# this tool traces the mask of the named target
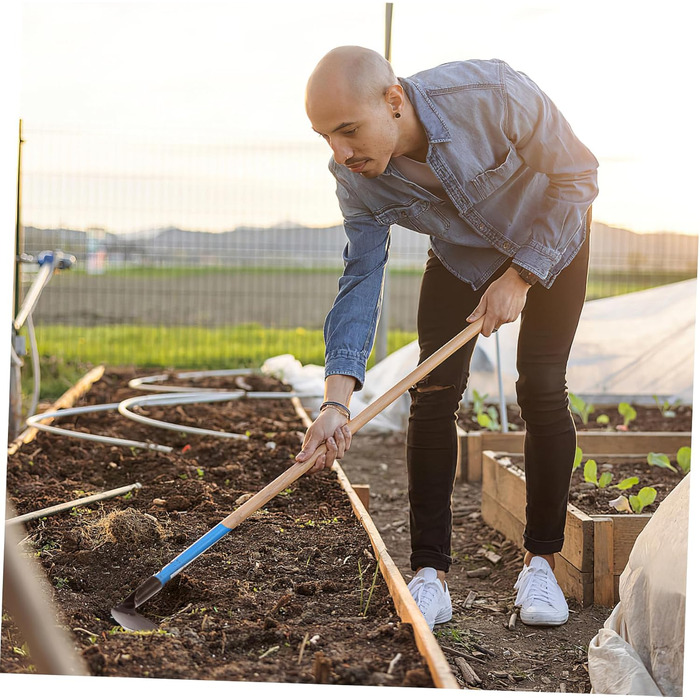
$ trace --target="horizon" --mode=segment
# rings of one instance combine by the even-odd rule
[[[129,206],[129,199],[118,199],[120,176],[125,166],[143,189],[153,188],[163,208],[178,210],[177,224],[219,229],[292,219],[323,226],[339,219],[332,178],[325,167],[331,151],[312,131],[303,107],[304,83],[319,58],[333,46],[353,43],[384,51],[384,1],[358,0],[353,13],[319,0],[251,6],[247,3],[173,2],[128,2],[108,2],[28,2],[22,3],[20,113],[27,129],[26,166],[38,177],[64,175],[58,185],[41,187],[42,206],[73,225],[97,225],[124,231],[164,224],[146,211],[138,222],[133,211],[116,220],[116,211]],[[494,7],[437,0],[430,9],[452,22],[426,26],[424,4],[415,0],[394,2],[391,59],[397,75],[406,76],[438,63],[473,57],[499,57],[533,78],[556,103],[578,136],[598,158],[600,193],[594,204],[594,216],[610,226],[645,233],[664,231],[700,235],[700,216],[695,205],[693,154],[698,145],[684,136],[685,115],[694,111],[683,70],[667,70],[667,65],[691,65],[693,20],[685,3],[669,0],[659,16],[627,3],[590,0],[584,11],[566,0],[505,0]],[[112,208],[112,220],[88,221],[92,211],[68,212],[66,176],[77,176],[97,182],[106,176],[115,178],[116,191],[76,205],[94,210],[102,197]],[[91,133],[103,129],[127,145],[123,152],[107,154],[122,168],[110,171],[90,152]],[[158,190],[153,168],[159,156],[166,176],[185,177],[171,193]],[[42,124],[51,132],[45,150],[31,152]],[[210,216],[195,225],[182,209],[186,203]],[[207,199],[230,220],[223,225],[207,213]],[[61,130],[80,134],[63,149],[58,141]],[[198,179],[208,166],[213,183]],[[593,48],[575,38],[596,37]],[[485,28],[499,26],[497,36]]]

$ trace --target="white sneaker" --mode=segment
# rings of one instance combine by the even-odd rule
[[[520,618],[524,624],[531,625],[555,626],[564,624],[568,619],[569,614],[567,602],[548,562],[543,557],[533,556],[529,566],[524,565],[514,586],[517,593],[514,605],[520,607]]]
[[[438,578],[436,569],[429,567],[423,567],[408,584],[408,589],[426,620],[431,631],[435,624],[447,622],[452,618],[452,605],[447,583],[443,585]]]

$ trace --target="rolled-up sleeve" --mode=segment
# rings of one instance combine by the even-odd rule
[[[389,253],[390,241],[389,227],[378,223],[369,212],[363,212],[349,191],[342,183],[338,181],[337,194],[344,217],[344,227],[347,240],[343,253],[344,271],[338,282],[338,292],[324,323],[325,357],[325,375],[342,374],[356,378],[356,390],[361,389],[364,383],[367,362],[373,346],[382,301],[385,271]]]
[[[544,196],[541,210],[534,220],[526,242],[513,259],[542,278],[546,277],[559,260],[577,231],[585,225],[586,213],[598,193],[597,176],[598,161],[587,147],[577,138],[569,124],[552,101],[530,78],[506,65],[504,69],[504,81],[506,88],[506,112],[504,128],[508,137],[528,167],[547,176],[549,183]]]

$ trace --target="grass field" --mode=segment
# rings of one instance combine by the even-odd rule
[[[200,268],[152,269],[148,268],[94,275],[63,273],[56,275],[44,292],[34,314],[39,350],[42,360],[42,396],[57,397],[80,376],[86,366],[100,364],[201,369],[258,367],[269,357],[289,353],[303,364],[323,364],[322,323],[336,293],[339,270],[293,270]],[[388,348],[391,353],[415,338],[415,321],[421,272],[416,270],[396,270],[390,275],[388,301],[389,327]],[[590,273],[587,299],[606,297],[678,281],[689,275],[660,275],[608,274]],[[31,382],[31,366],[23,372],[23,382]]]

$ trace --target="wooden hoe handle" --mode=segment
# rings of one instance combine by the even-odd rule
[[[369,405],[348,423],[351,433],[354,434],[416,383],[461,347],[479,334],[483,325],[483,317],[469,325],[419,365],[411,372]],[[325,444],[320,444],[310,458],[302,462],[296,462],[289,468],[220,522],[222,526],[233,529],[305,473],[326,450]]]

